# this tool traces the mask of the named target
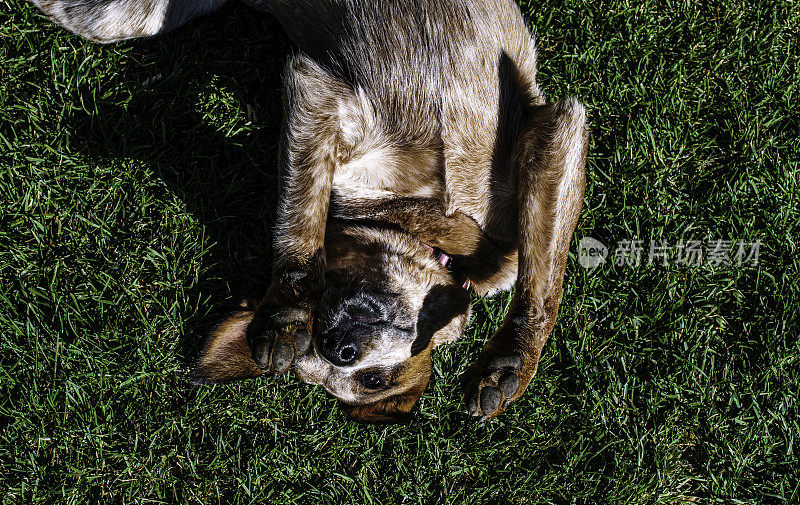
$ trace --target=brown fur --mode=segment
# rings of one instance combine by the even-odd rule
[[[208,340],[194,371],[196,383],[203,382],[203,377],[214,377],[214,382],[223,382],[245,378],[252,378],[260,376],[262,372],[250,355],[251,353],[247,343],[246,332],[253,318],[254,311],[239,311],[225,319],[212,333]]]
[[[469,297],[457,275],[438,262],[432,247],[451,255],[457,271],[467,274],[477,295],[517,286],[507,318],[463,378],[468,411],[482,420],[496,416],[524,391],[536,371],[544,344],[556,321],[570,239],[582,205],[587,134],[583,107],[573,99],[547,104],[536,83],[536,49],[518,9],[510,0],[397,0],[389,3],[366,0],[253,0],[248,3],[273,13],[300,49],[286,66],[284,116],[280,166],[283,182],[275,236],[273,283],[258,311],[234,313],[212,335],[194,373],[198,382],[223,381],[293,370],[304,381],[323,386],[340,399],[349,417],[372,422],[404,421],[429,382],[432,349],[459,337],[469,317]],[[108,41],[163,32],[221,3],[214,1],[192,3],[185,0],[34,0],[52,19],[93,40]],[[139,3],[146,15],[122,16]]]

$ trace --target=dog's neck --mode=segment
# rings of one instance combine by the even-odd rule
[[[408,237],[412,239],[411,244],[415,241],[431,254],[438,263],[447,269],[452,277],[462,289],[469,290],[472,286],[472,282],[469,278],[465,268],[449,254],[441,249],[432,246],[426,243],[419,238],[391,224],[361,220],[337,219],[329,219],[328,226],[328,233],[331,234],[339,233],[351,227],[355,227],[364,229],[381,230],[399,234]]]

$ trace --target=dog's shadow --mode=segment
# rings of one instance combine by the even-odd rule
[[[281,78],[284,62],[292,47],[274,18],[241,6],[232,6],[157,39],[127,42],[120,47],[109,46],[108,51],[123,49],[126,64],[101,83],[88,83],[80,92],[84,111],[73,113],[67,122],[75,142],[91,157],[114,163],[123,160],[136,160],[160,177],[205,230],[214,245],[203,260],[203,275],[189,293],[198,300],[201,311],[187,320],[179,341],[178,353],[186,366],[194,360],[205,337],[224,312],[244,297],[262,295],[268,283],[272,260],[270,239],[278,188],[277,153],[281,120]],[[210,308],[202,305],[209,302],[217,304]]]

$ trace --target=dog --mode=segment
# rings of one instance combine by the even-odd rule
[[[430,380],[432,350],[460,337],[470,317],[470,290],[480,297],[515,287],[507,317],[462,377],[467,413],[479,420],[493,419],[524,393],[536,371],[543,347],[556,321],[569,245],[583,202],[588,132],[584,107],[573,98],[547,103],[536,82],[537,47],[516,5],[510,0],[253,0],[246,2],[275,16],[298,48],[285,67],[280,165],[282,185],[274,239],[275,261],[267,297],[230,315],[212,332],[193,373],[194,383],[216,383],[293,371],[303,382],[326,387],[352,419],[368,422],[405,422]],[[88,39],[103,43],[159,35],[220,7],[226,0],[31,0],[52,20]]]

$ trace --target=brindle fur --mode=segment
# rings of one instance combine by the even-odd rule
[[[363,421],[388,422],[405,420],[430,379],[432,349],[459,337],[469,318],[469,297],[449,271],[431,256],[429,246],[447,251],[466,272],[479,296],[517,285],[507,318],[463,377],[468,413],[482,420],[496,416],[523,393],[536,371],[543,346],[556,321],[570,239],[582,205],[587,134],[583,107],[572,99],[547,104],[536,83],[536,48],[516,5],[510,0],[399,0],[391,2],[364,0],[256,0],[248,3],[274,14],[299,48],[285,70],[285,106],[280,165],[283,184],[274,241],[275,259],[272,284],[264,301],[233,314],[214,331],[195,369],[195,382],[217,382],[293,370],[303,381],[324,386],[341,401],[347,415]],[[221,5],[224,0],[32,0],[53,20],[93,41],[107,42],[162,33]],[[371,390],[363,381],[377,378],[383,385]]]

